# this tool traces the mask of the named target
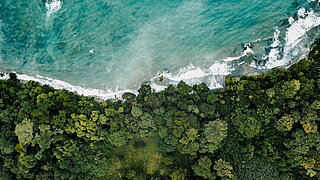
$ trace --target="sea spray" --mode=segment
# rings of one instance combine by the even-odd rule
[[[49,17],[53,14],[57,12],[61,9],[62,5],[62,2],[59,0],[46,0],[45,5],[47,12],[47,17]]]

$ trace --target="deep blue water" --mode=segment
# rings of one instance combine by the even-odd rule
[[[162,85],[184,80],[190,83],[205,81],[213,87],[218,85],[225,74],[255,73],[277,66],[286,65],[306,52],[310,44],[318,36],[318,17],[317,3],[304,0],[159,0],[60,0],[28,0],[0,0],[0,67],[31,75],[39,75],[61,80],[80,86],[101,89],[136,89],[142,82],[149,81]],[[254,54],[243,55],[243,45],[252,42]],[[151,79],[164,70],[165,82],[157,82],[157,78]],[[289,17],[293,17],[293,22],[289,23]],[[229,57],[237,57],[230,61]]]

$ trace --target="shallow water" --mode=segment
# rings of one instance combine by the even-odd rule
[[[192,84],[204,81],[212,88],[223,86],[223,76],[230,73],[237,75],[249,73],[253,74],[279,66],[286,66],[306,53],[314,39],[319,36],[318,26],[320,22],[317,3],[305,0],[236,0],[223,1],[219,0],[165,0],[157,1],[145,0],[135,1],[81,0],[77,1],[65,0],[40,1],[36,0],[0,0],[0,66],[4,68],[33,76],[39,75],[52,78],[50,82],[58,83],[54,79],[62,80],[81,87],[112,90],[137,89],[142,82],[149,81],[154,88],[162,88],[169,83],[175,83],[182,80]],[[243,53],[243,46],[248,42],[254,46]],[[158,81],[160,76],[164,78],[163,82]]]

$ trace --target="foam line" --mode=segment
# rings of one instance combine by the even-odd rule
[[[306,32],[319,25],[320,25],[320,17],[319,17],[315,14],[313,10],[307,11],[303,8],[300,8],[298,12],[298,20],[295,21],[291,23],[291,26],[287,29],[286,36],[286,46],[293,47],[294,47],[301,41],[301,37],[306,34]]]
[[[30,75],[16,73],[18,79],[22,81],[33,81],[38,82],[43,85],[48,85],[56,89],[65,89],[69,91],[74,92],[80,95],[96,97],[104,100],[109,99],[121,99],[122,94],[126,92],[131,92],[137,95],[137,91],[131,90],[126,90],[118,91],[114,92],[110,90],[104,90],[89,88],[85,88],[80,86],[76,86],[64,81],[54,79],[37,75],[35,76],[37,77],[29,76]],[[0,80],[4,80],[9,79],[9,76],[6,72],[3,77],[0,77]]]
[[[45,4],[45,6],[47,10],[47,17],[49,17],[53,14],[57,12],[61,9],[62,5],[62,2],[59,0],[47,0]]]
[[[196,67],[192,64],[190,64],[190,65],[184,68],[180,69],[180,72],[175,76],[169,77],[170,80],[177,81],[187,80],[187,79],[203,77],[207,75],[206,74],[201,68],[197,67]]]
[[[307,12],[305,8],[300,8],[297,13],[298,18],[296,21],[292,16],[288,19],[290,26],[286,29],[285,38],[285,44],[281,46],[280,37],[280,32],[276,26],[275,31],[273,35],[272,42],[270,45],[270,50],[263,60],[267,61],[265,65],[258,67],[252,63],[248,65],[254,68],[265,69],[271,69],[275,67],[283,66],[287,66],[290,62],[291,57],[290,51],[296,48],[301,41],[303,36],[309,31],[320,24],[320,18],[311,10]],[[177,82],[182,80],[192,85],[203,81],[207,82],[208,86],[214,88],[219,88],[223,86],[223,80],[225,75],[230,74],[236,69],[232,67],[231,63],[235,61],[239,60],[243,57],[250,56],[254,53],[254,48],[251,43],[247,43],[244,45],[244,49],[241,56],[233,57],[228,57],[223,60],[217,61],[207,68],[203,68],[197,67],[191,64],[188,66],[180,69],[177,74],[165,72],[159,74],[163,78],[168,79],[171,84],[177,84]],[[151,79],[153,86],[157,89],[163,89],[163,87],[157,85],[156,79],[159,78],[159,75]],[[280,53],[283,53],[283,56],[280,60]]]
[[[176,84],[182,80],[191,85],[198,84],[205,81],[210,89],[221,88],[224,86],[224,76],[230,74],[235,70],[234,66],[235,62],[239,67],[239,63],[244,63],[244,61],[240,58],[250,56],[254,53],[253,45],[249,43],[246,43],[242,55],[234,57],[230,57],[214,62],[211,66],[203,68],[197,67],[192,64],[180,69],[178,72],[174,73],[166,71],[161,72],[150,80],[150,85],[154,90],[159,91],[165,89],[167,84]],[[276,27],[270,46],[270,50],[264,59],[267,60],[266,66],[260,67],[262,69],[269,69],[280,66],[287,65],[290,63],[290,54],[291,50],[297,47],[307,32],[320,24],[320,18],[312,11],[307,11],[302,7],[298,12],[298,18],[296,21],[291,16],[288,20],[290,24],[285,33],[285,42],[283,50],[282,52],[280,48],[282,46],[280,40],[280,32]],[[30,80],[49,85],[57,89],[65,89],[77,93],[81,95],[98,97],[104,100],[121,98],[121,95],[125,92],[132,92],[137,94],[137,90],[125,90],[119,91],[103,90],[88,88],[84,88],[79,86],[75,86],[70,83],[37,75],[35,77],[23,74],[17,74],[17,77],[21,80],[26,81],[30,81]],[[57,0],[53,0],[47,7],[49,13],[53,13],[57,11],[61,8],[61,2]],[[9,79],[7,73],[4,77],[0,77],[0,79]],[[283,53],[283,58],[279,59],[281,53]],[[253,61],[250,66],[253,67],[252,65]]]
[[[284,66],[289,65],[292,60],[292,56],[298,53],[300,47],[299,45],[305,36],[307,32],[316,27],[320,25],[320,17],[315,14],[313,10],[308,10],[308,11],[304,8],[300,8],[297,13],[297,21],[292,17],[289,18],[288,21],[290,25],[286,30],[285,37],[285,42],[283,50],[283,57],[279,60],[279,55],[280,51],[278,47],[280,42],[278,41],[279,37],[277,32],[275,32],[274,37],[277,41],[274,41],[270,48],[272,48],[267,57],[268,60],[264,68],[265,69],[271,69],[275,67]],[[304,51],[308,51],[310,49],[303,49]]]

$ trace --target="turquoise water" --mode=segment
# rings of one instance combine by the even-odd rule
[[[136,89],[142,83],[146,81],[159,85],[184,80],[192,84],[202,81],[206,81],[214,87],[221,83],[224,75],[230,73],[238,74],[251,72],[256,73],[277,66],[288,64],[290,58],[298,58],[306,52],[310,44],[318,35],[318,26],[320,22],[318,18],[317,3],[304,0],[196,0],[142,0],[138,1],[128,0],[60,0],[43,1],[37,0],[0,0],[0,67],[30,75],[39,75],[65,81],[78,86],[101,89],[121,90],[126,89]],[[252,42],[254,54],[243,54],[243,45]],[[160,74],[166,79],[162,82],[158,82],[156,76]],[[294,22],[289,23],[290,16]]]

